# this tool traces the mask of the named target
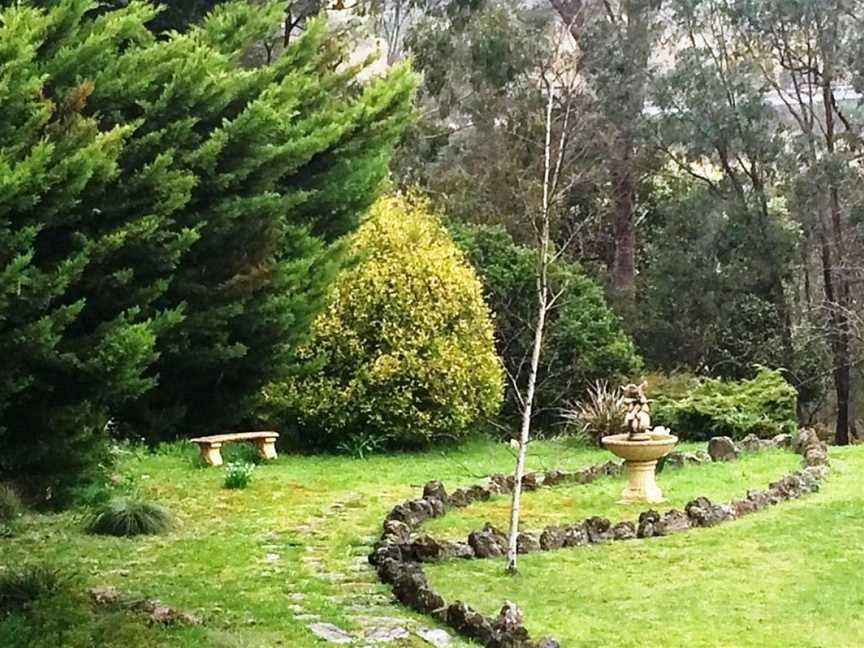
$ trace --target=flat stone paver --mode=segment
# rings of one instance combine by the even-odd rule
[[[403,627],[389,627],[387,628],[377,628],[369,630],[364,633],[364,638],[368,641],[379,643],[387,642],[405,638],[409,636],[409,633],[407,629]]]
[[[441,629],[433,628],[421,628],[416,631],[417,636],[429,643],[437,648],[446,648],[450,646],[452,642],[452,639],[449,633]]]
[[[343,630],[331,623],[314,623],[307,626],[309,630],[318,637],[330,643],[341,644],[352,643],[353,637]]]

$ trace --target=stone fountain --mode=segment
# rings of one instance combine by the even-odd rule
[[[628,483],[622,492],[622,498],[618,502],[623,504],[638,503],[656,503],[664,501],[663,494],[656,482],[655,471],[658,460],[669,453],[678,442],[678,438],[662,427],[651,428],[649,401],[645,395],[643,385],[630,384],[624,387],[624,398],[628,408],[624,421],[625,433],[603,437],[602,443],[611,452],[625,460],[625,467],[628,477]]]

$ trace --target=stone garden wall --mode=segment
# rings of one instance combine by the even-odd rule
[[[553,638],[531,639],[523,624],[521,612],[514,603],[506,602],[496,617],[486,616],[461,601],[448,602],[430,586],[422,567],[424,563],[453,559],[485,559],[506,555],[507,535],[490,524],[471,532],[464,542],[444,541],[420,532],[421,525],[429,518],[445,515],[448,509],[464,507],[513,490],[513,477],[498,474],[489,478],[483,483],[449,493],[439,480],[425,484],[422,497],[397,504],[384,519],[382,534],[369,558],[380,579],[391,587],[394,595],[401,603],[421,613],[432,616],[464,637],[489,648],[551,648],[561,645]],[[788,435],[780,435],[769,441],[749,437],[736,444],[726,437],[711,439],[707,452],[673,453],[666,459],[666,465],[682,465],[735,459],[740,451],[758,451],[766,448],[789,447],[802,455],[802,469],[788,474],[763,490],[748,490],[744,496],[728,503],[715,503],[704,497],[696,497],[683,510],[671,509],[662,513],[648,509],[639,515],[638,522],[623,521],[616,523],[602,517],[591,517],[562,526],[548,526],[538,534],[523,531],[518,538],[518,552],[526,553],[659,536],[718,525],[818,490],[828,474],[827,448],[813,431],[804,428],[795,441]],[[526,474],[522,485],[526,491],[568,483],[589,483],[601,477],[622,473],[623,464],[611,461],[573,472],[553,471]]]

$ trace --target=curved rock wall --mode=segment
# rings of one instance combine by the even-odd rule
[[[464,543],[439,540],[420,532],[421,525],[429,518],[445,515],[448,509],[465,507],[476,502],[489,500],[492,495],[513,492],[513,477],[499,474],[491,477],[483,483],[449,493],[439,480],[425,484],[422,497],[397,504],[384,519],[382,534],[369,557],[381,580],[392,588],[394,596],[403,604],[421,613],[432,616],[464,637],[489,648],[553,648],[561,645],[553,638],[532,640],[524,627],[521,613],[515,603],[505,602],[497,617],[486,616],[461,601],[448,602],[430,586],[422,567],[423,563],[454,559],[483,559],[506,555],[507,541],[505,533],[489,524],[470,533]],[[548,526],[538,534],[523,531],[518,538],[518,552],[548,551],[584,545],[662,536],[693,529],[711,527],[818,490],[828,474],[827,448],[811,430],[802,430],[792,448],[802,456],[802,469],[788,474],[763,490],[750,490],[741,498],[725,504],[714,503],[702,496],[689,502],[683,510],[671,509],[662,513],[652,509],[640,513],[638,523],[623,521],[614,524],[605,518],[592,517],[562,526]],[[567,483],[589,483],[603,476],[621,474],[624,464],[611,461],[573,472],[553,471],[525,474],[524,491]],[[783,439],[744,446],[743,451],[756,451],[770,447],[789,447],[792,441],[786,434]],[[676,453],[671,461],[680,465],[703,462],[703,453]],[[713,439],[708,448],[715,448],[725,444]],[[722,460],[729,460],[729,453],[724,451]]]

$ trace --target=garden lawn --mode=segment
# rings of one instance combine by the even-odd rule
[[[527,626],[534,636],[552,634],[565,646],[606,646],[622,648],[647,646],[800,647],[850,648],[864,645],[864,549],[860,537],[864,524],[864,500],[859,483],[864,467],[864,448],[831,449],[832,473],[823,491],[712,529],[700,529],[678,535],[520,556],[520,574],[514,578],[502,577],[502,564],[492,561],[466,561],[430,565],[426,570],[432,584],[447,600],[463,599],[487,613],[494,613],[503,599],[517,601],[525,613]],[[720,491],[718,479],[710,478],[699,492]],[[674,504],[680,504],[680,493],[669,493]],[[663,478],[664,485],[671,491],[672,479]],[[741,481],[739,493],[753,485]]]
[[[477,440],[455,450],[357,459],[328,456],[285,456],[257,468],[247,490],[222,489],[223,469],[194,467],[194,448],[174,445],[161,454],[127,453],[117,470],[145,495],[169,508],[177,517],[177,529],[166,536],[124,539],[91,536],[82,532],[83,511],[25,517],[18,536],[0,540],[0,568],[43,561],[80,576],[79,589],[109,585],[197,612],[205,622],[199,627],[151,627],[131,613],[91,611],[75,620],[81,637],[53,626],[43,637],[43,646],[100,646],[268,646],[308,647],[325,645],[306,626],[315,621],[329,622],[357,635],[383,617],[412,631],[435,623],[395,605],[364,560],[386,513],[399,500],[417,496],[425,481],[441,478],[449,489],[473,483],[489,473],[511,471],[514,457],[506,444]],[[864,522],[864,500],[855,484],[864,467],[864,449],[832,450],[834,470],[824,492],[718,528],[672,537],[522,556],[520,577],[504,578],[500,561],[468,561],[428,566],[429,577],[448,599],[459,597],[491,614],[509,597],[525,608],[527,624],[534,634],[555,634],[565,646],[635,646],[637,628],[649,633],[644,645],[770,645],[855,646],[864,634],[864,585],[860,584],[864,555],[858,536]],[[773,480],[799,463],[790,453],[772,453],[731,464],[665,470],[659,478],[673,506],[701,493],[725,500]],[[613,504],[623,486],[623,477],[583,486],[565,486],[525,495],[526,529],[600,513],[616,520],[636,514]],[[609,458],[605,452],[553,441],[532,443],[531,469],[574,469]],[[488,517],[505,527],[506,499],[496,498],[425,525],[439,535],[462,537]],[[11,645],[41,620],[33,613],[0,617],[0,645]],[[413,634],[385,646],[428,646]]]

